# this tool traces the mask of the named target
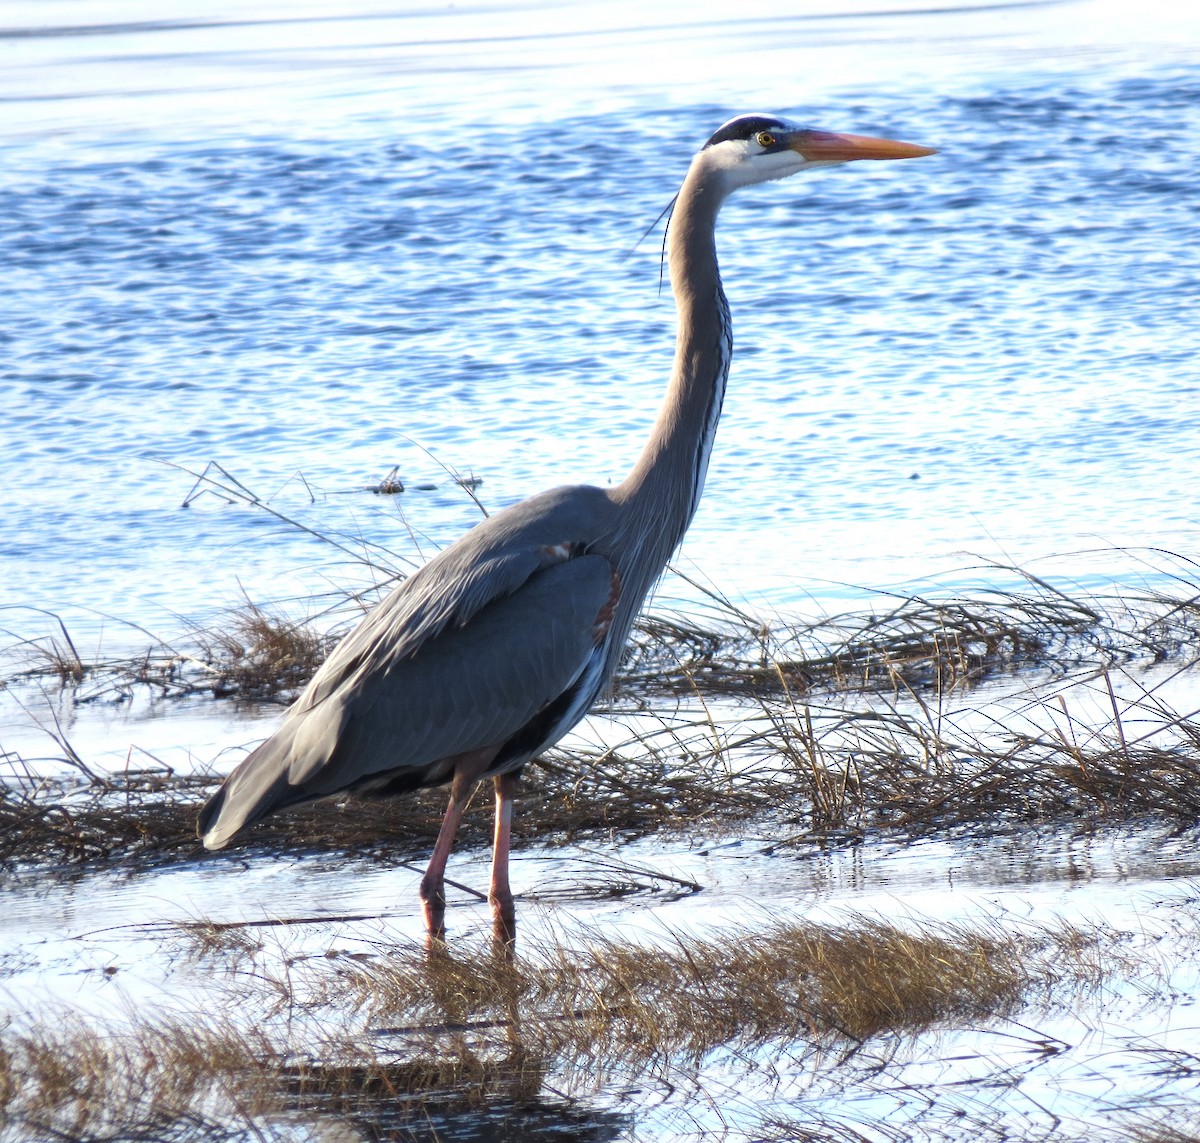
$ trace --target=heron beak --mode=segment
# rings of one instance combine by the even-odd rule
[[[825,162],[841,162],[866,159],[879,160],[901,159],[928,156],[938,153],[936,149],[910,143],[880,138],[827,132],[816,130],[803,130],[794,133],[787,145],[808,161]]]

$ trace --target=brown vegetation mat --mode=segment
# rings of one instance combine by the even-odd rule
[[[996,713],[979,704],[931,704],[912,694],[859,705],[806,703],[786,694],[721,712],[677,710],[671,718],[633,715],[627,738],[608,747],[555,752],[526,769],[515,816],[517,843],[548,845],[674,830],[711,836],[751,826],[769,833],[774,846],[825,846],[860,840],[875,831],[998,830],[1046,823],[1094,826],[1152,819],[1172,828],[1191,828],[1200,817],[1200,721],[1169,709],[1155,687],[1140,688],[1129,675],[1086,677]],[[175,860],[201,856],[194,834],[195,813],[218,779],[143,772],[101,776],[91,772],[76,779],[53,781],[26,775],[0,786],[0,868],[82,868],[99,863]],[[252,847],[295,853],[333,851],[390,861],[423,858],[433,843],[446,802],[443,790],[387,800],[332,800],[284,812],[251,828],[219,861]],[[490,835],[490,797],[482,790],[462,826],[461,846],[486,845]],[[1107,723],[1075,718],[1073,707],[1089,701],[1110,707]]]

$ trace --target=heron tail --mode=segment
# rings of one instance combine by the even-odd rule
[[[198,833],[205,848],[209,850],[221,849],[243,828],[280,809],[325,796],[332,791],[319,785],[293,779],[293,769],[298,750],[303,750],[302,757],[307,757],[306,741],[297,743],[298,720],[290,720],[242,761],[199,812]]]

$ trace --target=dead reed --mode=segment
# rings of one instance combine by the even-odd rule
[[[346,1002],[366,1010],[373,1021],[403,1019],[405,1025],[388,1033],[409,1038],[419,1032],[443,1036],[449,1028],[517,1036],[540,1057],[584,1061],[616,1060],[641,1066],[686,1059],[691,1066],[719,1046],[750,1048],[769,1042],[830,1038],[861,1041],[884,1032],[912,1033],[944,1021],[1003,1015],[1019,1005],[1031,983],[1026,943],[1000,935],[947,926],[903,930],[877,920],[857,919],[839,927],[791,922],[697,936],[672,932],[664,942],[643,944],[592,933],[583,941],[536,946],[513,963],[478,951],[384,952],[366,961],[335,965],[336,988]]]
[[[614,687],[618,702],[642,702],[697,693],[736,699],[795,693],[950,691],[1030,669],[1064,673],[1082,668],[1103,669],[1134,662],[1195,661],[1200,634],[1200,593],[1187,581],[1178,595],[1151,594],[1109,598],[1072,595],[1015,568],[987,569],[1008,576],[1024,576],[1027,590],[983,590],[973,596],[915,596],[899,598],[889,609],[846,613],[800,623],[754,617],[714,593],[703,617],[663,614],[642,617]],[[155,641],[142,653],[132,658],[83,657],[61,617],[31,607],[50,627],[42,636],[21,636],[7,649],[8,669],[0,685],[53,680],[79,702],[130,700],[140,688],[163,699],[193,696],[288,701],[304,685],[345,631],[400,573],[390,572],[379,590],[366,596],[350,591],[327,602],[320,613],[335,624],[326,632],[280,609],[247,601],[210,627],[191,625],[182,635]]]
[[[928,700],[914,692],[816,702],[790,692],[761,696],[754,705],[635,716],[626,737],[611,733],[612,745],[557,750],[527,769],[516,812],[517,843],[544,845],[642,836],[665,830],[708,837],[749,828],[770,836],[775,846],[830,846],[894,830],[910,835],[943,831],[987,833],[1045,825],[1084,829],[1137,823],[1189,830],[1200,816],[1200,720],[1172,709],[1160,689],[1134,674],[1107,672],[1039,690],[1032,688],[996,704]],[[99,775],[79,761],[80,778],[50,780],[19,771],[0,789],[0,871],[31,867],[68,870],[118,862],[144,864],[197,858],[193,815],[216,778],[146,771]],[[232,852],[257,847],[294,854],[336,850],[369,860],[418,860],[428,852],[444,809],[444,791],[435,790],[388,801],[334,800],[297,808],[256,825]],[[490,828],[489,800],[481,794],[463,822],[463,846],[487,844]]]

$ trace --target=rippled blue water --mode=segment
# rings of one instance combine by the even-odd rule
[[[670,365],[674,307],[658,285],[658,236],[630,250],[673,193],[694,147],[730,113],[768,109],[834,129],[890,134],[943,148],[936,159],[845,167],[742,193],[722,216],[721,254],[735,322],[735,365],[708,489],[680,565],[735,594],[784,611],[830,604],[847,583],[875,589],[995,558],[1094,582],[1142,576],[1141,559],[1077,554],[1122,543],[1196,554],[1198,480],[1195,302],[1200,269],[1195,171],[1200,80],[1196,26],[1152,4],[1133,18],[1105,0],[948,13],[817,18],[794,5],[664,6],[654,19],[620,2],[397,14],[363,5],[351,19],[312,3],[231,21],[181,11],[169,27],[137,3],[97,9],[72,0],[55,8],[61,34],[46,35],[46,7],[17,4],[3,39],[14,63],[0,83],[5,159],[0,175],[0,359],[4,400],[0,418],[0,604],[52,607],[88,629],[96,611],[164,630],[170,612],[196,619],[246,593],[259,600],[298,597],[365,577],[346,557],[254,510],[207,496],[182,509],[196,471],[213,459],[275,507],[311,526],[412,556],[455,538],[477,510],[431,458],[482,478],[481,499],[495,508],[556,482],[620,480],[644,439]],[[395,465],[410,490],[393,499],[362,492]]]

